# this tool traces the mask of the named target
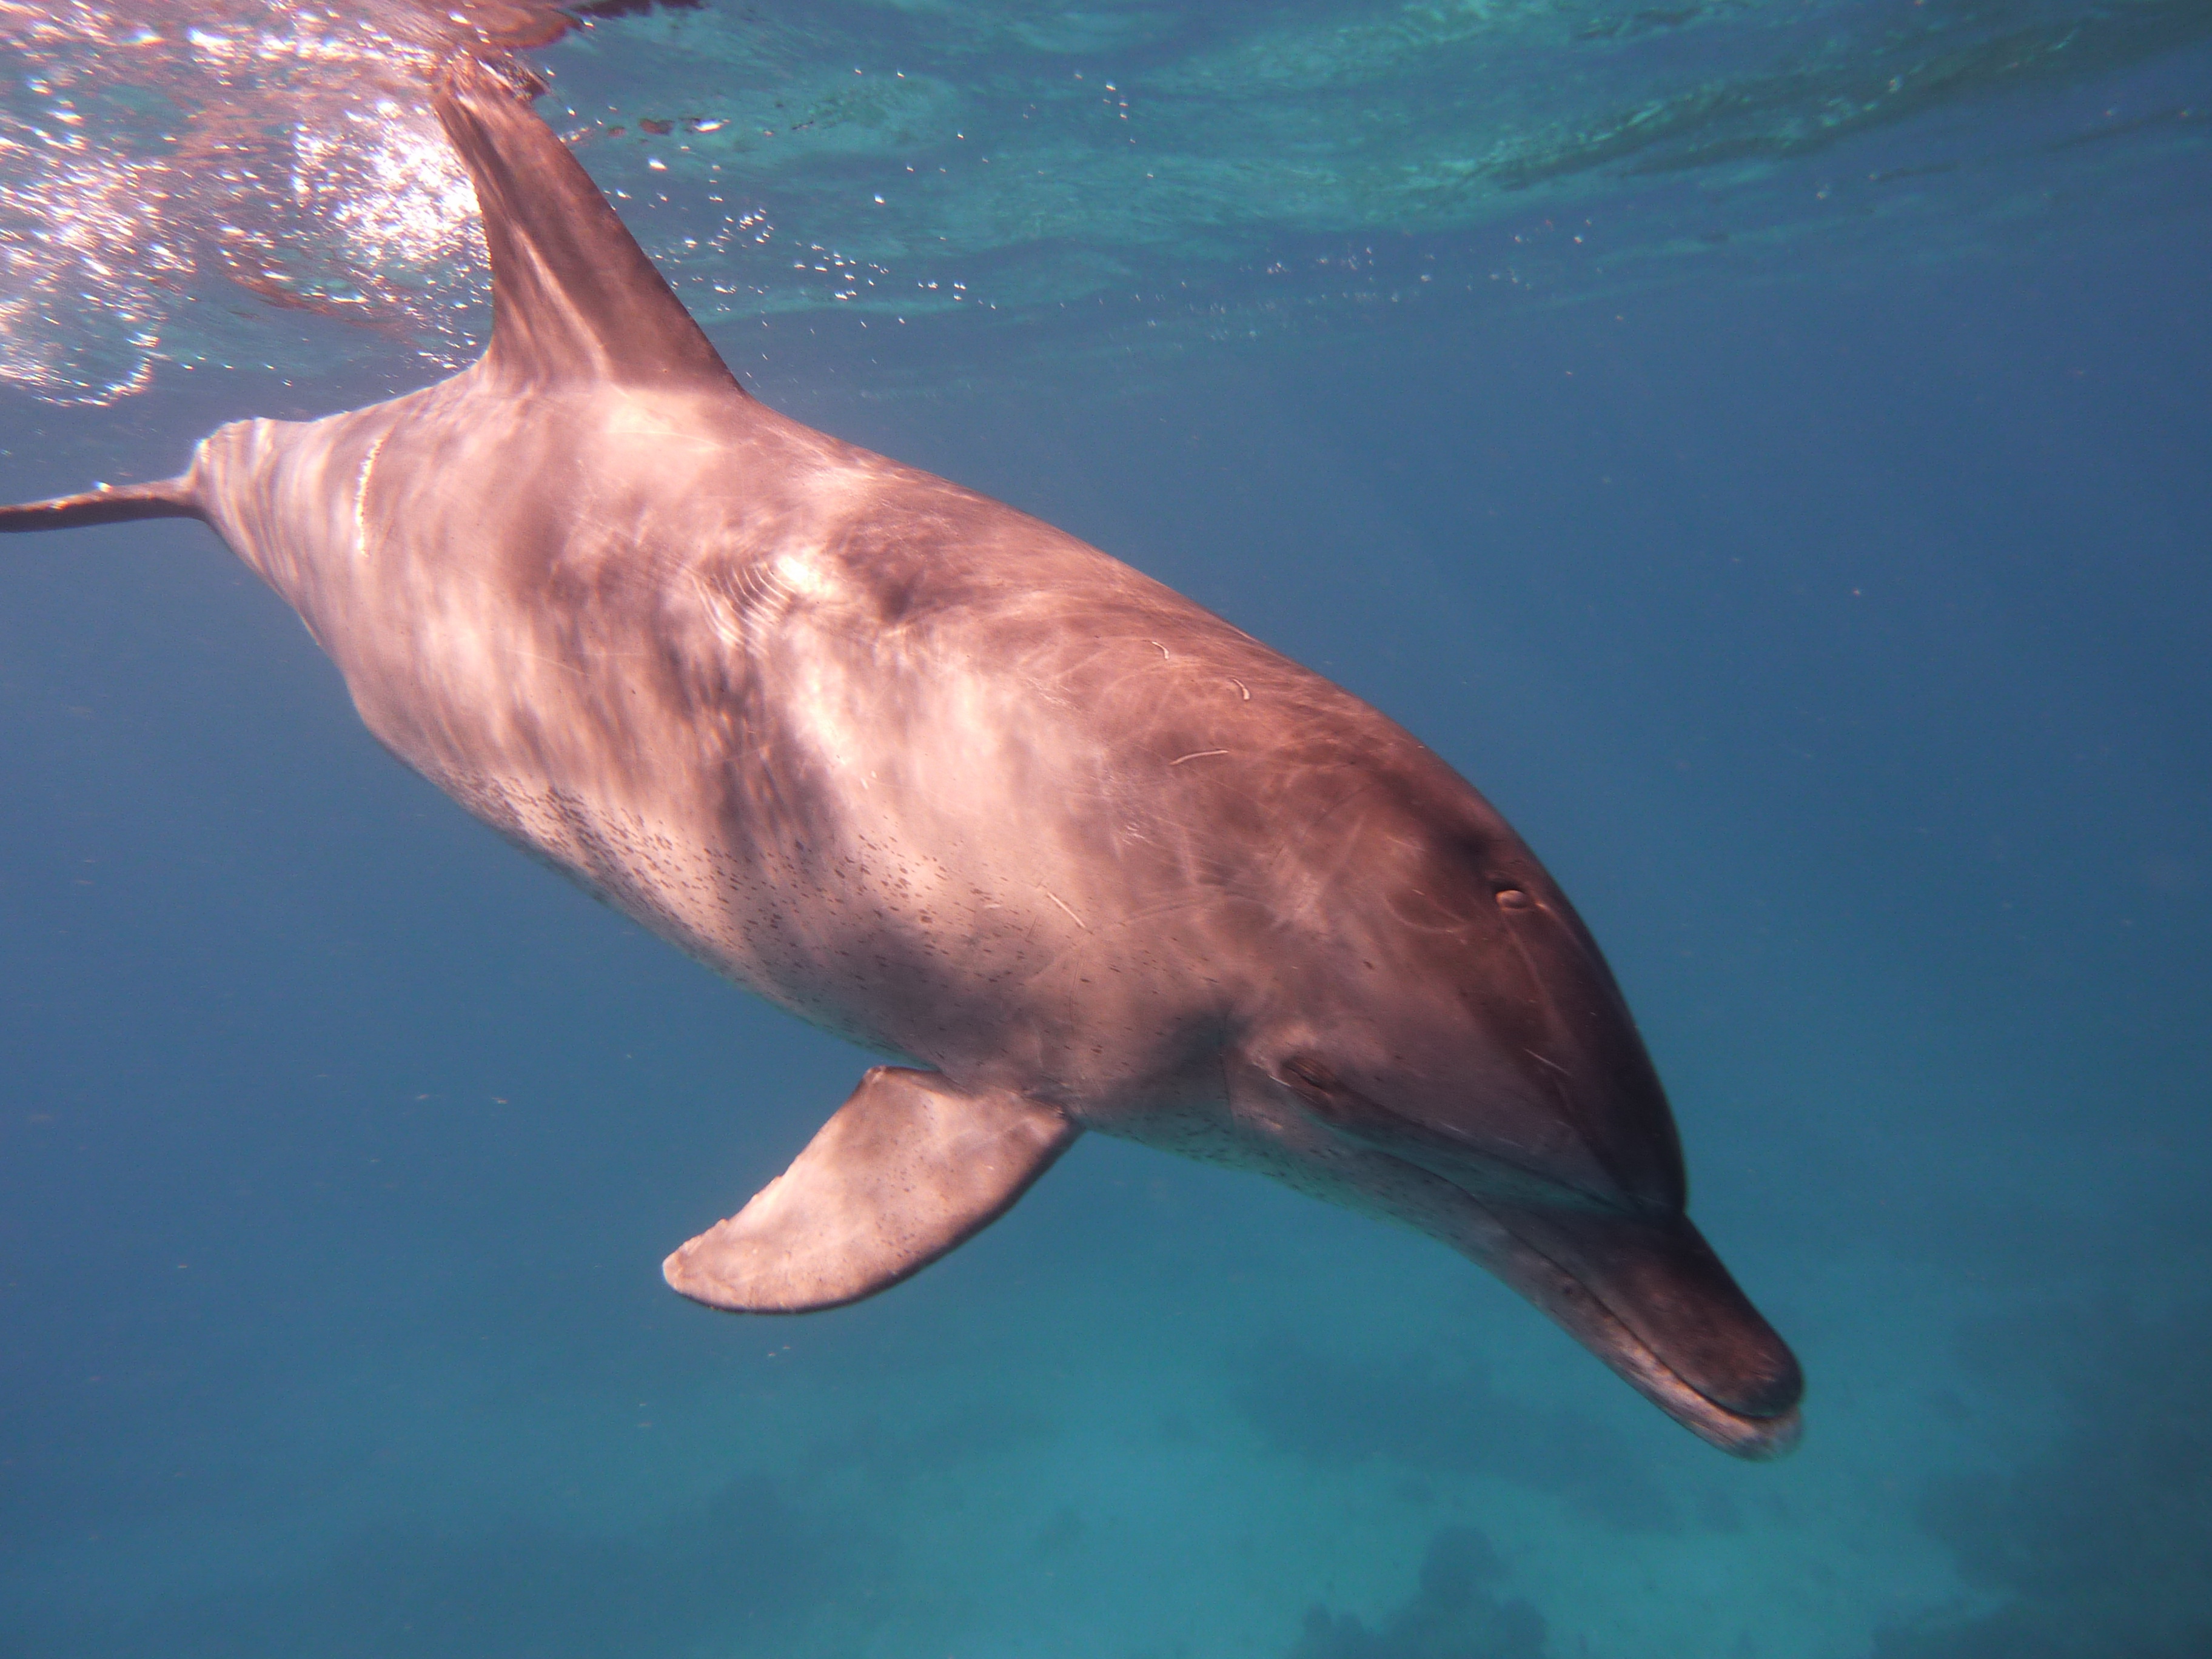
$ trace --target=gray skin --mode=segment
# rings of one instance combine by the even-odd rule
[[[910,1066],[877,1068],[781,1178],[668,1259],[668,1282],[692,1298],[733,1310],[794,1311],[853,1301],[899,1281],[995,1218],[1086,1128],[1272,1176],[1315,1196],[1415,1227],[1497,1272],[1692,1432],[1739,1455],[1773,1455],[1796,1436],[1799,1369],[1686,1217],[1684,1166],[1667,1101],[1612,975],[1568,901],[1500,815],[1437,757],[1382,714],[1145,576],[1033,518],[793,422],[744,393],[580,168],[498,71],[462,59],[441,76],[437,111],[476,181],[494,268],[495,341],[474,368],[417,393],[310,423],[244,421],[216,431],[181,479],[0,510],[9,531],[168,514],[201,517],[291,605],[337,664],[367,726],[393,752],[501,832],[740,985]]]

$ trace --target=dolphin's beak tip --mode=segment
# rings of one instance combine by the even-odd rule
[[[1709,1382],[1698,1388],[1715,1405],[1737,1417],[1752,1421],[1795,1420],[1805,1391],[1804,1375],[1795,1356],[1780,1338],[1762,1321],[1740,1335],[1737,1347],[1741,1357],[1734,1376],[1728,1378],[1729,1386],[1716,1388]],[[1753,1319],[1759,1316],[1745,1304]]]
[[[1768,1462],[1787,1455],[1797,1445],[1804,1431],[1801,1404],[1805,1392],[1803,1373],[1788,1347],[1760,1321],[1746,1346],[1751,1348],[1736,1387],[1723,1390],[1695,1387],[1698,1408],[1682,1419],[1686,1426],[1717,1447],[1747,1461]]]
[[[1777,1461],[1795,1450],[1803,1437],[1802,1412],[1794,1407],[1772,1417],[1744,1417],[1730,1413],[1725,1422],[1685,1423],[1696,1433],[1720,1449],[1746,1462],[1762,1462]]]
[[[1805,1413],[1792,1407],[1778,1418],[1745,1418],[1745,1426],[1751,1431],[1739,1443],[1729,1449],[1747,1462],[1772,1462],[1778,1458],[1787,1458],[1805,1436]]]

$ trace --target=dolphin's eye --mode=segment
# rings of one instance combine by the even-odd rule
[[[1281,1079],[1317,1118],[1345,1132],[1357,1133],[1364,1103],[1345,1087],[1332,1069],[1322,1062],[1308,1055],[1289,1057],[1281,1066]]]
[[[1285,1062],[1282,1068],[1294,1087],[1301,1084],[1310,1090],[1325,1096],[1333,1096],[1341,1091],[1341,1085],[1334,1073],[1323,1063],[1306,1056],[1294,1056]]]
[[[1494,896],[1499,908],[1510,911],[1532,908],[1533,901],[1523,890],[1509,887],[1498,890]]]

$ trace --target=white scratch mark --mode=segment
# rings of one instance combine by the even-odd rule
[[[365,455],[357,476],[353,515],[356,530],[356,555],[365,556],[368,552],[368,532],[366,518],[366,498],[373,468],[391,434],[388,428],[375,438]]]
[[[584,678],[588,678],[582,668],[572,663],[514,646],[508,646],[506,651],[511,659],[532,662]]]
[[[1532,1049],[1524,1048],[1524,1052],[1536,1060],[1571,1080],[1572,1073],[1554,1061]]]
[[[1179,766],[1187,761],[1199,758],[1225,755],[1231,751],[1218,749],[1213,750],[1196,751],[1184,755],[1170,763],[1170,767]]]
[[[1249,702],[1251,695],[1249,690],[1241,680],[1237,680],[1232,677],[1231,683],[1237,686],[1242,695],[1243,700]]]
[[[1079,928],[1086,932],[1091,931],[1087,923],[1075,912],[1048,889],[1039,887],[1039,890],[1073,920]]]
[[[1152,644],[1162,652],[1164,659],[1171,659],[1171,654],[1167,647],[1161,642],[1156,640],[1148,640],[1148,642]]]

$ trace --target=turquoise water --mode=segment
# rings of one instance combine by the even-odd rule
[[[377,748],[290,614],[197,526],[121,526],[0,547],[0,1651],[33,1656],[1257,1656],[1266,1659],[2178,1658],[2212,1650],[2207,1115],[2212,381],[2212,12],[2199,3],[784,8],[709,3],[601,21],[533,50],[554,118],[757,394],[800,419],[1010,501],[1141,567],[1382,706],[1477,781],[1546,858],[1602,939],[1674,1095],[1700,1223],[1807,1364],[1807,1441],[1779,1464],[1731,1462],[1672,1426],[1532,1310],[1442,1248],[1260,1182],[1091,1136],[995,1228],[879,1300],[789,1322],[729,1319],[672,1297],[659,1258],[781,1169],[868,1059],[743,996],[501,845]],[[469,216],[410,78],[445,36],[434,12],[149,5],[0,9],[11,70],[0,122],[0,498],[169,473],[218,421],[356,406],[465,362],[489,325]]]

